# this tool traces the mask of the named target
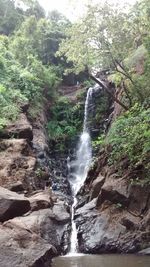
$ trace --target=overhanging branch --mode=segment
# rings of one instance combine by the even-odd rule
[[[89,75],[91,79],[101,86],[112,98],[113,100],[126,110],[128,110],[128,107],[123,103],[115,96],[113,92],[110,91],[112,90],[109,90],[108,86],[104,83],[91,74]]]

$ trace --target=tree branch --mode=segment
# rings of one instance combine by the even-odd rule
[[[128,110],[128,107],[117,98],[114,94],[114,93],[109,90],[106,84],[101,81],[95,77],[91,74],[89,74],[90,78],[102,87],[113,99],[113,100],[126,110]]]

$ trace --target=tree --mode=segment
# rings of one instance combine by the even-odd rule
[[[38,20],[42,18],[45,18],[45,11],[42,6],[41,6],[37,0],[31,0],[27,1],[24,1],[24,3],[26,3],[28,7],[25,13],[26,16],[32,16],[34,15]]]
[[[0,0],[0,34],[9,35],[17,28],[19,27],[19,26],[22,22],[24,18],[23,17],[23,10],[19,8],[15,7],[15,2],[12,0]]]
[[[106,2],[103,4],[98,6],[90,5],[88,6],[86,15],[78,22],[72,25],[67,32],[67,38],[62,41],[58,55],[65,55],[68,61],[73,62],[74,66],[73,70],[77,73],[86,69],[88,69],[90,74],[97,70],[105,69],[109,69],[112,73],[117,72],[120,76],[120,80],[122,80],[123,85],[122,87],[128,100],[129,104],[131,104],[131,99],[129,87],[134,87],[140,101],[143,102],[144,97],[142,91],[142,89],[136,81],[137,77],[134,80],[134,75],[132,75],[133,70],[126,65],[124,61],[135,49],[135,41],[140,30],[142,31],[147,28],[148,21],[144,15],[144,28],[143,25],[142,13],[140,5],[145,2],[144,0],[140,2],[138,11],[134,8],[130,11],[124,10],[114,7]],[[135,23],[137,19],[139,20],[138,24]],[[140,16],[136,13],[140,12]]]

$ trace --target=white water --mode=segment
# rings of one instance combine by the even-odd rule
[[[74,198],[72,208],[72,216],[71,220],[72,222],[72,229],[70,243],[70,250],[69,255],[74,255],[78,253],[78,247],[77,232],[76,225],[74,219],[74,209],[77,203],[77,199],[76,196],[82,185],[83,185],[87,175],[90,165],[92,157],[91,139],[90,136],[88,128],[88,122],[89,108],[92,98],[92,96],[93,88],[89,88],[86,99],[85,103],[84,120],[83,127],[83,131],[80,137],[80,138],[77,149],[76,155],[76,159],[72,162],[71,161],[70,166],[74,168],[74,170],[72,174],[73,177],[70,182],[71,183],[73,196]]]

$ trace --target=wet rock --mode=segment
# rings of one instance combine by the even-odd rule
[[[90,197],[87,193],[86,195],[83,196],[79,195],[77,197],[78,201],[76,207],[76,209],[78,209],[84,206],[88,201]]]
[[[148,244],[149,236],[149,232],[139,230],[139,226],[141,223],[141,219],[138,217],[135,218],[127,212],[121,211],[113,205],[106,208],[106,210],[100,211],[94,208],[90,210],[86,209],[84,212],[83,207],[79,214],[76,215],[76,220],[78,232],[79,250],[84,253],[92,253],[96,254],[103,253],[134,253],[140,250],[144,245],[144,244]]]
[[[102,212],[100,215],[97,210],[93,208],[89,209],[86,206],[86,210],[80,209],[80,217],[78,212],[78,216],[76,220],[78,229],[78,234],[79,248],[81,252],[88,253],[94,253],[111,252],[115,252],[119,251],[118,247],[119,239],[120,235],[125,233],[126,229],[123,225],[119,224],[116,225],[112,223],[110,226],[110,218],[109,214]]]
[[[25,114],[23,113],[22,112],[19,116],[18,120],[13,123],[11,123],[7,126],[2,135],[3,138],[8,138],[13,136],[14,137],[24,139],[32,140],[33,138],[33,134],[32,127],[27,118]]]
[[[150,255],[150,247],[145,249],[144,249],[138,252],[138,254],[143,255]]]
[[[56,255],[56,249],[51,245],[34,233],[18,227],[12,227],[0,226],[0,266],[3,267],[28,267],[26,266],[35,267],[46,267],[50,266],[50,261],[53,256]]]
[[[12,218],[17,217],[15,216],[20,216],[24,214],[30,210],[30,203],[27,199],[22,196],[8,190],[4,188],[0,187],[0,221],[3,222]]]
[[[65,223],[70,221],[70,215],[67,211],[67,206],[65,206],[66,204],[64,202],[60,201],[56,203],[53,208],[53,212],[55,216],[55,220],[56,220],[61,223]]]
[[[92,184],[91,195],[90,199],[92,200],[92,199],[97,197],[98,196],[102,186],[103,186],[103,185],[105,181],[105,177],[104,177],[101,175],[99,175],[93,182]]]
[[[139,216],[133,212],[128,209],[127,200],[132,202],[132,199],[130,191],[130,186],[122,179],[118,179],[114,177],[105,182],[101,189],[101,194],[103,189],[106,190],[106,194],[102,195],[104,200],[97,206],[97,198],[96,198],[82,206],[81,208],[77,209],[75,215],[75,219],[78,231],[79,250],[84,253],[93,253],[97,254],[102,253],[134,253],[138,251],[150,241],[149,230],[148,223],[149,225],[149,212],[145,213],[145,217]],[[110,182],[110,187],[108,186],[108,182]]]
[[[95,208],[96,208],[96,199],[93,199],[93,200],[87,203],[82,207],[76,210],[75,217],[76,217],[80,215],[84,215],[88,214],[89,211],[94,210],[95,210],[95,211],[97,215],[97,212]]]
[[[102,189],[106,187],[106,194],[103,199],[103,200],[99,206],[97,206],[97,198],[94,199],[80,208],[76,210],[75,219],[77,226],[78,232],[79,250],[84,253],[93,253],[97,254],[102,253],[134,253],[138,251],[149,244],[150,240],[149,229],[150,214],[148,210],[144,216],[138,215],[130,210],[126,203],[127,198],[132,204],[132,199],[130,191],[130,187],[126,184],[122,183],[122,191],[120,190],[120,186],[116,187],[116,177],[113,182],[110,183],[111,187],[108,187],[108,181],[103,185]],[[123,182],[120,178],[120,184]]]

